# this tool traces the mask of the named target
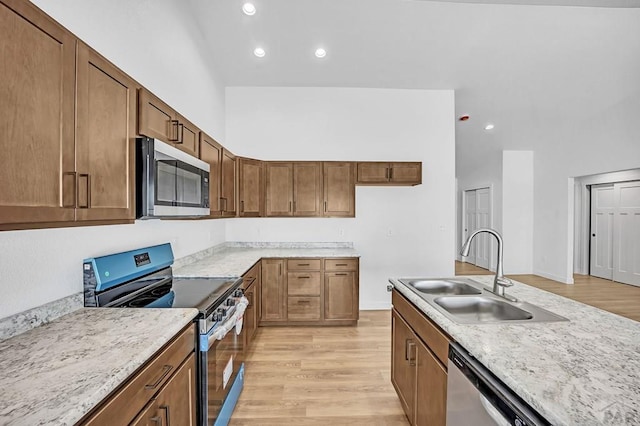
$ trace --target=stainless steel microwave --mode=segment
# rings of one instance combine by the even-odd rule
[[[137,183],[136,198],[136,217],[144,219],[153,218],[184,217],[193,217],[208,216],[210,212],[209,195],[209,164],[157,139],[147,138],[138,138],[136,142],[136,179]]]

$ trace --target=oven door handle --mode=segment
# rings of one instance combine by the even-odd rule
[[[244,296],[237,301],[235,308],[234,313],[226,320],[221,324],[213,329],[208,336],[208,347],[210,348],[216,341],[224,339],[228,333],[230,331],[234,328],[237,322],[242,318],[245,311],[249,303],[248,299]]]

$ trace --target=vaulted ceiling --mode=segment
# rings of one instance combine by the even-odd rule
[[[479,1],[373,0],[254,0],[257,11],[252,17],[241,13],[242,1],[190,0],[199,26],[209,46],[216,68],[227,86],[308,86],[428,89],[455,89],[457,115],[470,114],[470,120],[456,123],[457,168],[465,167],[481,155],[489,155],[503,149],[535,149],[536,144],[545,143],[545,135],[553,131],[555,123],[594,117],[602,110],[625,101],[631,96],[640,96],[640,0],[497,0],[482,5]],[[258,59],[252,52],[257,45],[265,48],[266,56]],[[317,59],[313,53],[318,46],[328,50],[325,58]],[[549,3],[615,7],[548,6]],[[483,130],[487,121],[496,124],[491,132]]]

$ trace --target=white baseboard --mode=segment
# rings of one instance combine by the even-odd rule
[[[533,274],[536,275],[552,280],[565,284],[574,284],[574,282],[573,277],[567,278],[568,277],[563,277],[543,271],[534,269]]]
[[[364,304],[359,307],[360,310],[390,310],[392,306],[390,301],[387,301],[383,302],[368,302]]]

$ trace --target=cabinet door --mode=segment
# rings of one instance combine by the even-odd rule
[[[156,398],[160,412],[164,421],[161,425],[175,425],[196,426],[196,371],[195,354],[192,353],[159,393]]]
[[[365,184],[370,183],[385,183],[389,181],[390,165],[388,162],[357,162],[357,183],[361,183]]]
[[[359,315],[358,289],[356,277],[356,272],[351,271],[345,272],[325,272],[324,277],[324,287],[325,297],[324,306],[325,320],[357,320]]]
[[[390,163],[389,180],[391,183],[411,185],[422,184],[422,162],[399,162],[397,163]]]
[[[345,162],[324,162],[324,203],[323,216],[328,217],[355,217],[355,184],[353,168],[353,163]]]
[[[263,216],[264,210],[264,204],[263,165],[262,161],[242,158],[239,161],[239,216],[244,217],[258,217]]]
[[[445,369],[420,339],[415,339],[416,345],[416,364],[417,369],[416,376],[416,393],[415,416],[415,425],[420,426],[446,426],[446,420],[447,373]]]
[[[156,399],[152,399],[138,416],[131,422],[130,426],[160,426],[164,420],[163,421],[164,414],[164,410],[161,410],[158,403]]]
[[[411,424],[415,424],[414,419],[416,376],[416,337],[404,320],[400,317],[394,309],[392,312],[392,342],[391,365],[391,380],[398,394],[402,406]]]
[[[179,114],[176,114],[176,119],[178,120],[178,124],[176,141],[174,142],[176,147],[196,157],[199,155],[199,130],[195,125]]]
[[[320,205],[322,197],[322,163],[318,162],[297,162],[293,164],[293,216],[316,217],[321,215]]]
[[[220,183],[221,179],[222,146],[203,132],[200,132],[200,159],[206,162],[210,165],[210,178],[209,183],[210,199],[210,216],[216,217],[221,215]]]
[[[266,216],[292,216],[293,212],[293,190],[292,186],[293,178],[293,163],[270,162],[266,162]]]
[[[253,338],[256,326],[257,315],[255,299],[256,295],[255,288],[255,282],[245,289],[244,294],[248,301],[248,305],[245,311],[243,318],[243,328],[245,339],[245,345],[244,343],[245,353],[251,345]]]
[[[23,223],[73,221],[75,217],[74,105],[75,101],[75,58],[76,40],[70,33],[55,23],[29,2],[17,0],[4,0],[0,5],[0,92],[2,98],[0,105],[0,148],[3,160],[0,169],[0,181],[2,185],[0,192],[0,229],[10,229],[2,225]]]
[[[262,268],[261,274],[262,278],[262,321],[284,321],[287,317],[286,307],[287,297],[287,291],[285,287],[284,276],[284,260],[278,259],[265,259],[261,260]]]
[[[236,215],[236,158],[234,154],[223,148],[222,152],[221,191],[221,199],[222,203],[221,210],[223,216],[230,217]]]
[[[135,182],[135,132],[136,88],[133,80],[84,44],[79,43],[77,62],[77,113],[76,136],[77,190],[78,198],[76,220],[133,220],[135,216],[134,186]]]
[[[145,136],[159,139],[167,143],[172,143],[178,140],[178,121],[176,117],[176,112],[165,103],[145,89],[140,89],[138,96],[138,133]]]

